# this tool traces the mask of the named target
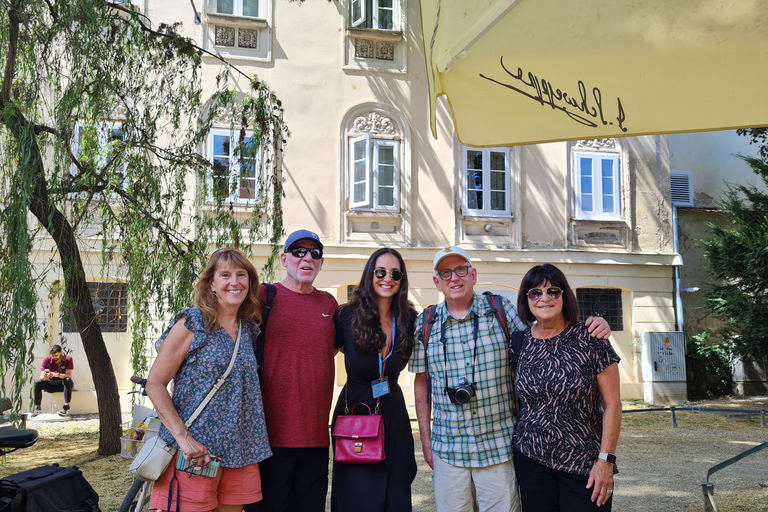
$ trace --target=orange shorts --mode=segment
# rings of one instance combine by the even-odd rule
[[[259,465],[255,464],[239,468],[221,468],[216,477],[196,476],[191,476],[184,471],[176,470],[174,479],[174,470],[177,456],[175,456],[169,467],[154,484],[150,502],[150,509],[168,511],[173,511],[177,510],[176,502],[178,482],[179,510],[183,512],[203,512],[215,509],[218,504],[229,505],[243,505],[256,502],[262,499]],[[168,497],[170,489],[172,499],[170,509],[168,505]],[[173,479],[173,488],[170,487]]]

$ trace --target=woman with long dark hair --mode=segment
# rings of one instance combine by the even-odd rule
[[[363,402],[383,416],[385,437],[385,461],[362,464],[334,462],[332,478],[331,511],[336,512],[358,511],[401,512],[411,511],[411,484],[416,474],[416,466],[412,433],[403,395],[398,383],[399,374],[406,366],[414,347],[414,325],[417,313],[408,296],[408,279],[404,261],[395,249],[383,248],[376,251],[366,263],[361,279],[349,303],[340,307],[336,315],[337,348],[344,350],[347,382],[340,394],[333,416],[334,427],[337,418],[358,403]],[[385,381],[388,385],[388,392],[375,398],[373,385]]]

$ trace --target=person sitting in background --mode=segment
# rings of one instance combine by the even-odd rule
[[[51,355],[45,358],[41,365],[41,370],[40,379],[35,381],[34,388],[34,404],[33,415],[37,415],[41,413],[42,392],[55,393],[64,392],[64,404],[62,409],[57,413],[61,416],[67,416],[69,413],[71,398],[73,387],[73,382],[71,378],[74,366],[72,357],[68,355],[64,355],[61,346],[57,344],[52,346],[50,350]]]

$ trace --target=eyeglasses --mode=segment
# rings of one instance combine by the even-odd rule
[[[469,272],[472,267],[469,264],[464,266],[460,266],[453,269],[446,269],[436,272],[439,277],[443,280],[450,280],[454,272],[457,277],[463,277],[467,276]]]
[[[392,269],[389,273],[393,281],[399,281],[403,278],[403,273],[397,269]],[[379,268],[374,270],[373,274],[374,274],[375,278],[380,280],[386,278],[387,272],[384,268]]]
[[[323,258],[323,253],[322,249],[315,248],[311,249],[300,247],[298,248],[290,249],[284,252],[289,252],[295,257],[300,258],[304,258],[308,252],[311,254],[312,259],[316,260]]]
[[[545,291],[541,288],[533,288],[528,290],[527,295],[529,300],[536,302],[542,298]],[[552,287],[546,288],[546,293],[548,297],[552,300],[557,300],[561,298],[563,290],[558,287]]]

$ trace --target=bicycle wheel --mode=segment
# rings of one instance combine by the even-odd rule
[[[125,497],[120,507],[118,512],[133,512],[133,508],[135,505],[135,499],[145,482],[138,480],[134,480]],[[148,505],[148,498],[145,504]]]

